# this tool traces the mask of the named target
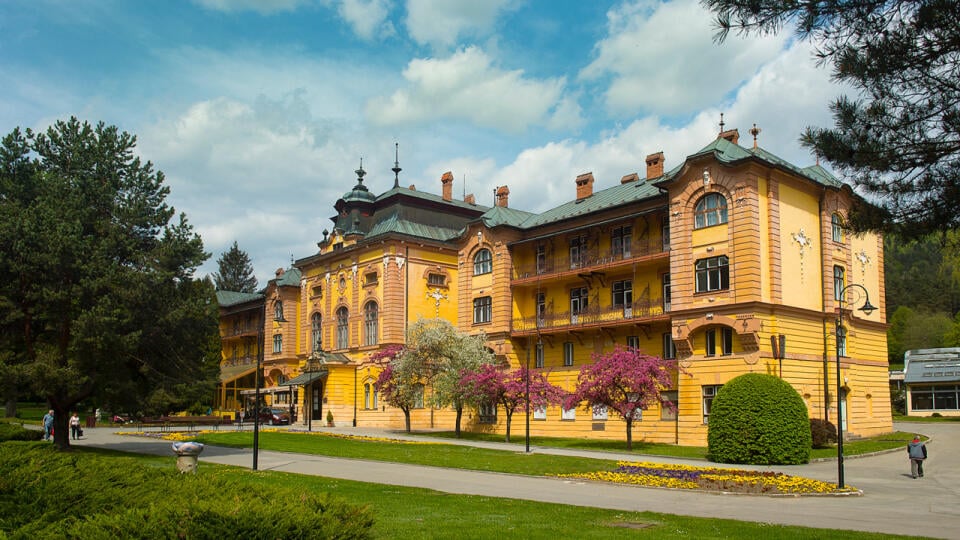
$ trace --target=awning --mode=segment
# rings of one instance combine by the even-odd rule
[[[221,383],[229,382],[255,372],[256,370],[256,365],[251,365],[243,365],[224,367],[221,366],[219,379]]]
[[[282,385],[280,386],[268,387],[260,389],[260,394],[262,395],[282,393],[289,393],[290,389],[288,386]],[[256,395],[256,389],[245,389],[240,392],[241,395]]]
[[[311,383],[319,379],[326,378],[328,374],[328,370],[324,369],[323,370],[303,373],[283,383],[278,386],[303,386]]]

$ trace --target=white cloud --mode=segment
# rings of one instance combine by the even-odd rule
[[[460,42],[463,35],[472,36],[480,36],[491,32],[498,17],[504,10],[509,9],[510,0],[408,0],[406,26],[411,37],[420,44],[429,44],[448,47]]]
[[[721,45],[713,43],[712,15],[695,0],[681,0],[665,3],[648,0],[626,3],[608,12],[607,37],[595,46],[597,58],[580,72],[582,80],[601,80],[609,83],[604,97],[608,110],[614,114],[650,112],[666,116],[680,114],[715,104],[779,53],[786,41],[786,33],[776,36],[752,36],[748,41],[732,35]]]
[[[444,59],[413,59],[402,73],[409,84],[408,88],[398,90],[388,98],[376,98],[368,101],[366,115],[370,121],[388,125],[434,121],[445,118],[467,120],[478,125],[515,133],[521,132],[532,125],[546,125],[562,127],[576,126],[580,121],[579,110],[564,94],[565,79],[561,78],[537,80],[524,77],[523,70],[506,71],[493,65],[490,57],[477,47],[467,47]]]
[[[207,9],[211,10],[227,12],[254,11],[264,15],[285,11],[294,11],[301,5],[309,4],[312,0],[194,0],[195,3]]]
[[[377,37],[384,37],[396,35],[396,31],[392,24],[387,19],[391,6],[391,0],[331,0],[336,7],[338,13],[349,25],[356,35],[366,41],[370,41]],[[328,0],[328,5],[332,2]]]

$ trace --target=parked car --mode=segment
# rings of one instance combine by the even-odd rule
[[[260,423],[270,425],[286,425],[290,424],[290,417],[289,410],[281,408],[275,408],[265,407],[260,410]],[[244,422],[252,422],[254,419],[254,415],[251,411],[244,415]]]

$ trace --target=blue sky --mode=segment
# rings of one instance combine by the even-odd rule
[[[380,193],[393,186],[394,145],[399,142],[400,184],[439,194],[441,174],[453,171],[455,197],[472,192],[481,204],[492,205],[495,186],[508,185],[511,207],[538,212],[575,198],[575,176],[593,171],[597,190],[617,184],[626,173],[644,173],[646,155],[664,150],[668,170],[715,138],[721,111],[729,128],[740,128],[742,145],[752,144],[747,130],[757,123],[762,147],[801,166],[815,161],[796,141],[805,125],[832,126],[827,103],[842,92],[814,62],[809,45],[781,36],[730,37],[722,46],[713,43],[712,17],[694,1],[450,0],[4,0],[0,7],[0,129],[6,134],[15,127],[41,129],[70,116],[113,124],[138,136],[140,153],[165,174],[172,192],[168,202],[187,214],[212,256],[199,275],[216,270],[216,259],[235,240],[251,257],[261,284],[292,260],[313,254],[339,197],[354,186],[361,157],[371,192]]]

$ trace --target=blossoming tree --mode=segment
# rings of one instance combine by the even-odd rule
[[[485,403],[502,407],[506,416],[506,442],[510,442],[510,436],[512,417],[517,410],[527,412],[527,385],[528,369],[522,368],[512,371],[507,371],[492,364],[483,364],[478,369],[466,373],[461,380],[462,390],[469,401],[478,405]],[[529,375],[529,407],[540,408],[552,404],[560,404],[566,394],[563,389],[548,382],[546,375],[542,372],[530,370]]]
[[[676,361],[668,361],[655,356],[646,355],[633,348],[624,348],[617,346],[614,351],[604,354],[593,354],[593,363],[582,366],[579,375],[576,390],[566,401],[567,408],[572,408],[583,402],[586,410],[604,407],[619,414],[626,422],[627,449],[632,450],[632,425],[640,411],[658,403],[674,410],[676,405],[668,401],[661,401],[661,391],[672,386],[673,375],[677,372],[678,367]]]
[[[410,433],[411,429],[410,410],[419,404],[422,400],[422,387],[416,374],[402,363],[402,359],[405,349],[400,346],[392,345],[371,355],[371,360],[380,362],[387,361],[374,384],[376,391],[380,393],[386,403],[401,410],[404,414],[406,431]]]

